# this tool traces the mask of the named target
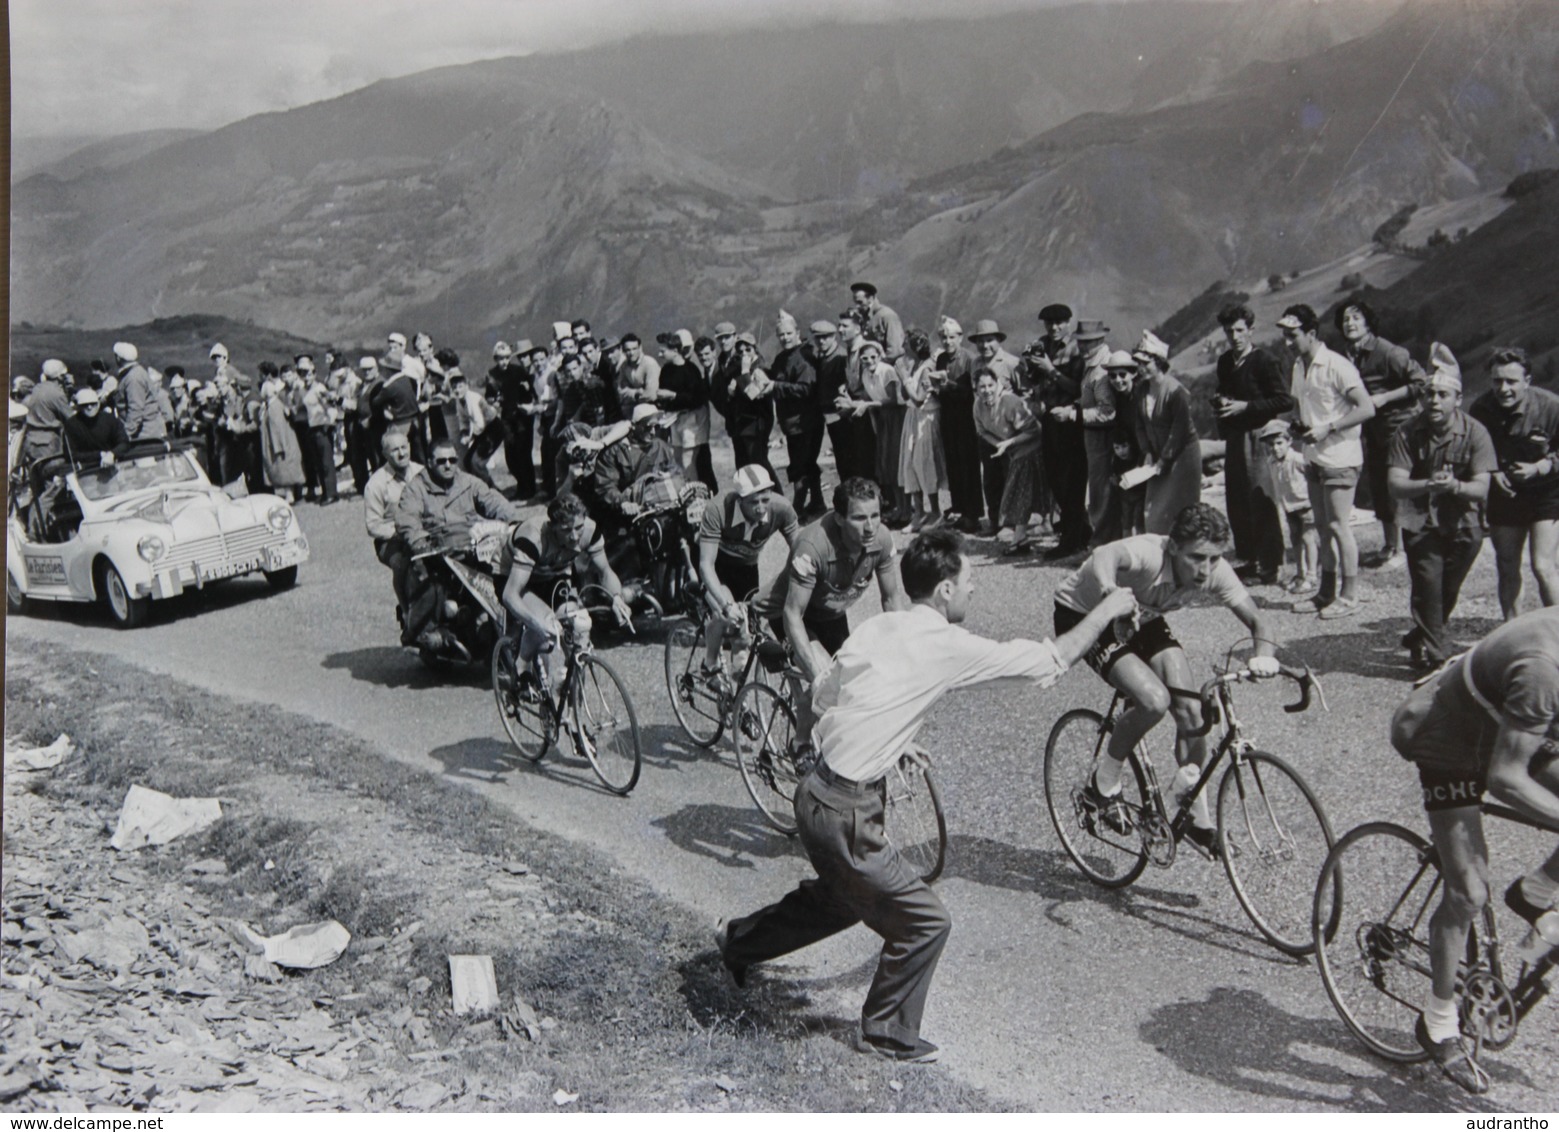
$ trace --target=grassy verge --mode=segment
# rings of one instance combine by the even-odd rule
[[[709,927],[580,845],[536,831],[482,798],[384,758],[350,735],[270,706],[236,702],[155,676],[106,656],[58,650],[46,656],[7,657],[5,730],[8,743],[42,744],[67,731],[81,750],[36,788],[43,803],[95,815],[94,830],[110,825],[129,786],[137,783],[177,796],[219,796],[226,816],[212,829],[136,855],[147,884],[194,889],[211,910],[210,948],[230,969],[234,959],[213,921],[233,916],[266,933],[329,917],[354,933],[348,952],[328,968],[286,975],[275,993],[306,993],[360,1038],[344,1062],[357,1084],[351,1108],[553,1109],[557,1090],[578,1096],[568,1107],[604,1110],[989,1110],[993,1100],[935,1068],[900,1067],[864,1057],[848,1047],[855,1020],[820,1013],[795,983],[756,975],[744,992],[730,986],[709,944]],[[447,955],[492,954],[505,1011],[521,997],[541,1023],[533,1041],[489,1019],[452,1014]],[[112,868],[75,868],[61,859],[57,884],[105,885]],[[106,832],[94,832],[86,852],[113,859]],[[134,910],[137,892],[110,891],[92,894]],[[444,1091],[404,1088],[410,1071]],[[264,995],[268,984],[255,983],[245,993]],[[7,831],[7,856],[21,848]]]

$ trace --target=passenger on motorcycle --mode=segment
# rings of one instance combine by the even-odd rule
[[[440,549],[460,549],[469,545],[472,524],[478,517],[513,522],[519,518],[518,507],[478,478],[460,470],[458,448],[453,440],[443,439],[433,444],[429,466],[408,480],[396,509],[396,531],[413,555]],[[444,642],[434,619],[438,604],[427,580],[427,573],[414,565],[409,578],[409,601],[403,621],[402,644],[414,644],[435,652],[444,652]]]
[[[627,438],[604,449],[598,457],[593,475],[593,483],[598,501],[611,519],[625,524],[638,514],[641,505],[632,498],[630,489],[645,476],[662,471],[680,472],[681,465],[674,448],[656,432],[661,415],[659,410],[650,404],[638,404],[632,411],[630,432]]]
[[[734,488],[706,506],[698,538],[699,546],[698,570],[711,616],[706,626],[706,654],[700,671],[704,681],[714,692],[727,694],[733,689],[721,665],[721,645],[728,632],[741,637],[747,617],[741,601],[759,587],[759,555],[775,533],[782,534],[789,548],[795,548],[799,531],[798,517],[789,500],[774,491],[775,485],[766,469],[753,463],[736,470]]]
[[[549,687],[554,693],[563,680],[565,658],[557,647],[562,631],[556,605],[564,581],[582,582],[587,578],[600,584],[612,598],[612,609],[620,624],[628,624],[631,614],[620,581],[607,560],[604,541],[577,495],[563,493],[549,503],[545,517],[537,517],[514,527],[507,548],[507,577],[502,590],[503,605],[521,626],[519,670],[523,690],[537,655],[544,655]],[[588,637],[590,619],[581,606],[567,612],[576,617],[575,631]]]

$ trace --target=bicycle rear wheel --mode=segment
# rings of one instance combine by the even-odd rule
[[[520,755],[530,762],[539,762],[551,747],[554,736],[548,726],[548,709],[534,690],[530,699],[522,694],[518,666],[518,643],[507,637],[500,637],[494,647],[491,664],[493,689],[500,719],[506,733]]]
[[[752,682],[744,686],[737,695],[731,714],[731,732],[739,768],[748,792],[769,823],[787,835],[796,833],[793,798],[800,779],[794,761],[796,718],[785,698],[769,685]]]
[[[1061,716],[1052,728],[1046,744],[1044,768],[1045,803],[1065,852],[1089,880],[1106,888],[1123,887],[1133,882],[1145,869],[1149,857],[1140,832],[1140,820],[1148,811],[1146,783],[1134,755],[1130,762],[1130,773],[1122,776],[1124,795],[1134,825],[1124,833],[1115,833],[1082,800],[1083,792],[1103,751],[1102,716],[1090,709],[1076,709]]]
[[[1329,998],[1347,1026],[1369,1049],[1387,1059],[1404,1063],[1422,1061],[1428,1056],[1414,1037],[1414,1028],[1431,982],[1428,925],[1441,889],[1441,873],[1432,847],[1419,835],[1392,823],[1375,822],[1356,827],[1336,843],[1324,862],[1314,893],[1312,925],[1319,970]],[[1327,931],[1328,921],[1335,921],[1335,930]]]
[[[928,769],[906,754],[886,776],[884,822],[886,837],[908,861],[926,883],[933,883],[942,874],[946,858],[947,830],[939,792]]]
[[[591,655],[580,657],[573,689],[572,715],[578,730],[576,741],[604,785],[618,795],[627,795],[637,783],[641,767],[640,737],[631,698],[625,684],[608,663]]]
[[[690,740],[700,747],[708,748],[717,743],[724,729],[724,714],[721,699],[706,686],[700,675],[706,644],[706,626],[677,621],[667,633],[664,658],[667,687],[675,717]]]
[[[1334,841],[1330,826],[1312,790],[1297,772],[1281,758],[1264,752],[1248,752],[1225,770],[1218,791],[1216,819],[1222,860],[1235,896],[1253,923],[1274,946],[1292,956],[1305,956],[1315,950],[1311,922],[1315,880]]]

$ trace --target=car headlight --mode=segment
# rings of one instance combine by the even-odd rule
[[[284,532],[290,525],[292,521],[292,509],[284,503],[278,503],[270,509],[267,515],[267,523],[272,530],[278,533]]]
[[[153,563],[165,555],[166,551],[166,545],[160,536],[150,534],[141,538],[137,544],[137,550],[140,557],[148,563]]]

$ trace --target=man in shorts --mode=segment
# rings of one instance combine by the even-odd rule
[[[732,690],[728,677],[721,667],[721,645],[728,631],[739,638],[747,621],[742,603],[759,588],[759,558],[764,547],[776,533],[783,535],[788,548],[795,548],[800,530],[795,507],[776,488],[767,468],[753,463],[737,469],[734,488],[710,502],[705,509],[698,538],[699,550],[698,570],[712,615],[705,628],[707,650],[700,673],[705,684],[718,693],[729,694]]]
[[[1482,826],[1481,801],[1486,789],[1514,809],[1553,828],[1559,828],[1559,771],[1552,742],[1559,737],[1559,609],[1543,608],[1510,621],[1436,674],[1399,710],[1391,731],[1394,748],[1418,767],[1425,807],[1444,880],[1443,893],[1429,924],[1432,985],[1416,1030],[1418,1040],[1449,1078],[1474,1094],[1488,1090],[1488,1078],[1461,1039],[1456,998],[1456,968],[1465,951],[1468,928],[1489,900],[1488,853]],[[1559,933],[1559,852],[1557,848],[1541,866],[1512,883],[1504,894],[1505,904],[1534,927],[1520,956],[1530,962],[1551,944],[1538,933]]]
[[[973,591],[971,564],[958,533],[940,529],[918,535],[902,558],[902,585],[914,605],[901,604],[868,622],[847,642],[815,686],[819,759],[798,786],[794,802],[799,839],[816,873],[771,906],[719,925],[715,941],[722,963],[739,987],[745,984],[749,967],[783,956],[862,923],[884,939],[875,974],[862,1010],[856,1049],[898,1062],[922,1063],[937,1060],[939,1049],[919,1034],[933,976],[953,925],[941,900],[884,834],[885,778],[904,754],[915,752],[914,738],[929,712],[946,692],[1004,682],[1051,686],[1115,618],[1133,612],[1131,594],[1117,589],[1071,630],[1052,641],[991,641],[961,629]],[[846,495],[847,516],[863,497]]]
[[[536,693],[528,689],[533,663],[538,654],[544,654],[550,692],[555,696],[563,678],[565,659],[557,648],[562,630],[555,611],[562,582],[586,575],[598,581],[611,597],[613,612],[620,623],[627,624],[632,614],[623,594],[622,584],[607,560],[605,542],[578,496],[562,492],[549,503],[545,515],[514,526],[507,548],[509,563],[501,598],[507,611],[521,624],[518,671],[523,695]]]
[[[760,611],[770,618],[776,635],[788,644],[806,681],[813,681],[851,634],[847,611],[861,596],[875,575],[884,610],[903,610],[909,603],[901,587],[897,554],[891,534],[881,522],[881,495],[875,481],[853,476],[834,488],[832,512],[801,532],[792,548],[789,561],[764,598]]]
[[[1493,475],[1486,507],[1490,538],[1495,550],[1499,598],[1505,620],[1516,617],[1522,586],[1521,555],[1530,539],[1530,562],[1543,606],[1559,604],[1559,421],[1559,396],[1532,385],[1531,363],[1525,351],[1515,348],[1498,348],[1492,355],[1490,389],[1474,401],[1468,414],[1487,428],[1493,443],[1500,470]]]
[[[1129,753],[1169,712],[1175,717],[1177,773],[1172,792],[1174,800],[1195,786],[1207,757],[1206,738],[1195,734],[1203,726],[1201,704],[1195,696],[1172,695],[1171,690],[1194,689],[1189,661],[1163,614],[1209,598],[1228,607],[1253,637],[1256,651],[1248,666],[1256,676],[1276,676],[1275,636],[1224,556],[1233,548],[1228,518],[1208,504],[1198,503],[1181,510],[1167,535],[1140,535],[1100,546],[1055,592],[1055,635],[1069,633],[1114,590],[1128,589],[1135,597],[1140,619],[1129,628],[1105,634],[1083,657],[1091,668],[1132,703],[1120,716],[1083,798],[1110,828],[1123,834],[1128,827],[1120,776]],[[1216,854],[1216,838],[1205,791],[1197,798],[1185,836],[1209,859]]]

